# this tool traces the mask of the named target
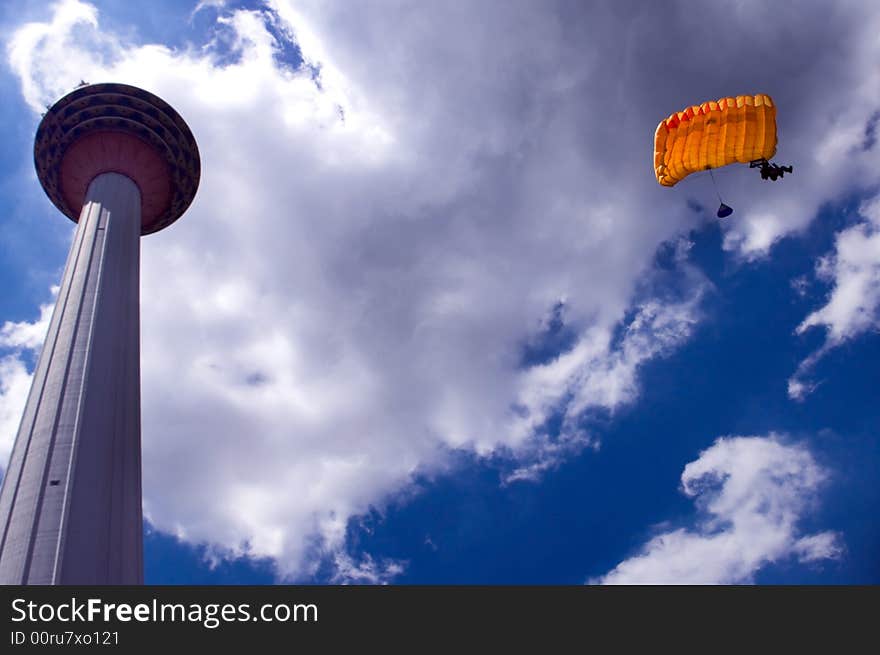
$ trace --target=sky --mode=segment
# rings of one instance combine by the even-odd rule
[[[880,40],[880,9],[875,2],[645,2],[318,0],[102,2],[9,0],[0,7],[2,117],[6,138],[0,166],[0,467],[9,456],[75,226],[49,203],[32,168],[33,137],[42,111],[81,82],[126,82],[158,94],[184,116],[199,145],[203,172],[196,199],[181,220],[141,244],[141,350],[145,581],[156,584],[878,584],[880,577],[880,204]],[[755,92],[771,95],[777,107],[778,163],[794,165],[793,174],[771,183],[740,164],[715,171],[718,190],[735,213],[719,221],[713,181],[697,173],[670,189],[657,184],[653,170],[653,130],[670,113],[707,100]]]

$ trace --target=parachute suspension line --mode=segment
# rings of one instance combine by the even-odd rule
[[[718,189],[717,182],[715,181],[711,166],[708,170],[708,171],[712,180],[712,182],[720,203],[723,204],[723,201],[720,195],[720,193]]]
[[[718,218],[725,218],[733,213],[733,209],[725,204],[722,199],[711,167],[707,167],[715,190],[719,200],[720,205],[716,214]]]

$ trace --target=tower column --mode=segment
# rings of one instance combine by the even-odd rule
[[[139,374],[139,244],[142,200],[139,188],[129,177],[116,173],[101,173],[88,186],[55,307],[0,494],[0,584],[141,584],[143,580]]]
[[[164,229],[180,218],[194,199],[200,179],[200,159],[196,141],[182,117],[162,99],[142,89],[121,83],[82,84],[49,107],[39,124],[34,141],[34,162],[38,178],[49,199],[66,216],[78,224],[53,314],[0,493],[0,584],[139,584],[143,583],[139,369],[139,237]]]

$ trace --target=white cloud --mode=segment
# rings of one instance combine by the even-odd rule
[[[0,349],[13,351],[0,357],[0,464],[5,468],[9,458],[30,388],[32,376],[25,361],[26,355],[38,353],[47,332],[54,304],[49,303],[40,306],[40,316],[35,322],[5,322],[0,329]],[[54,286],[51,291],[53,297],[57,294],[58,288]]]
[[[532,366],[521,376],[517,399],[518,412],[508,432],[514,437],[512,449],[523,464],[505,478],[507,482],[538,479],[544,472],[555,467],[565,458],[588,447],[598,450],[600,442],[583,427],[584,415],[593,410],[613,411],[634,401],[638,395],[638,369],[644,362],[670,353],[690,336],[700,317],[699,305],[709,285],[695,269],[689,269],[691,280],[687,298],[678,302],[660,302],[653,298],[637,305],[634,317],[622,326],[622,334],[616,344],[613,329],[595,327],[584,332],[573,347],[546,364]],[[551,432],[544,426],[555,414],[561,417],[561,427]]]
[[[336,584],[354,584],[385,585],[390,583],[405,571],[406,563],[397,561],[387,560],[376,562],[373,557],[368,554],[364,556],[360,562],[356,562],[347,554],[339,551],[334,558],[335,573],[331,581]]]
[[[31,376],[22,360],[14,355],[8,355],[0,358],[0,460],[3,464],[4,474],[21,419],[31,382]]]
[[[817,388],[818,384],[798,379],[798,375],[803,375],[807,367],[802,363],[797,374],[791,377],[787,383],[787,393],[790,398],[797,401],[802,401]],[[805,360],[812,365],[812,360]]]
[[[800,275],[790,281],[790,285],[793,291],[801,298],[805,297],[809,288],[809,281],[807,275]]]
[[[834,253],[821,259],[817,267],[817,276],[832,283],[833,287],[825,305],[809,314],[796,329],[796,334],[801,334],[814,327],[825,327],[825,343],[802,362],[788,384],[789,397],[801,401],[818,386],[807,378],[817,362],[830,350],[864,333],[877,330],[880,325],[880,196],[860,207],[860,213],[866,220],[837,234]]]
[[[49,303],[40,306],[40,317],[34,322],[5,322],[0,329],[0,348],[8,348],[38,350],[41,346],[45,337],[54,307],[54,303]],[[53,298],[57,293],[58,286],[51,289]]]
[[[62,0],[52,5],[52,17],[49,23],[37,22],[27,23],[16,30],[7,47],[9,65],[20,77],[25,100],[38,112],[44,112],[47,106],[80,82],[80,76],[95,70],[95,63],[111,53],[117,53],[121,46],[111,37],[94,29],[98,24],[98,11],[93,5],[77,0]],[[42,56],[34,57],[34,52],[39,52]]]
[[[190,15],[190,20],[199,12],[208,8],[213,8],[218,10],[224,8],[227,4],[226,0],[200,0]]]
[[[797,525],[815,505],[817,492],[828,476],[804,446],[787,443],[774,434],[765,437],[721,437],[696,460],[686,465],[681,477],[683,493],[695,500],[700,517],[693,529],[680,528],[659,534],[642,546],[637,554],[623,561],[607,574],[590,582],[606,584],[740,584],[752,582],[756,573],[768,564],[781,562],[792,557],[803,563],[839,557],[843,551],[840,536],[832,531],[803,535]]]
[[[233,56],[216,40],[203,49],[132,44],[102,30],[94,7],[69,0],[57,5],[51,21],[22,26],[6,49],[27,101],[38,111],[81,81],[119,80],[142,86],[171,102],[191,126],[202,151],[203,175],[198,197],[182,221],[142,243],[142,375],[145,514],[158,529],[235,554],[275,557],[281,576],[300,576],[317,557],[341,552],[348,521],[407,485],[416,472],[444,466],[450,450],[517,453],[525,478],[595,441],[576,429],[579,415],[596,408],[614,409],[636,398],[638,366],[680,344],[694,327],[699,291],[669,300],[662,294],[635,295],[658,246],[703,219],[682,209],[688,194],[659,189],[644,166],[656,121],[683,99],[655,81],[677,67],[655,54],[669,46],[652,20],[634,20],[598,6],[587,21],[542,3],[505,2],[503,11],[489,3],[344,4],[271,2],[272,11],[218,11],[218,27],[235,33]],[[566,325],[576,334],[575,346],[551,363],[522,368],[520,352],[557,299],[566,298]],[[278,40],[294,35],[307,66],[295,71],[277,62]],[[569,429],[555,443],[539,430],[555,409],[566,413]],[[763,191],[736,208],[745,215],[765,197]],[[845,47],[858,48],[866,41],[857,30]],[[618,34],[634,35],[622,52]],[[612,336],[622,324],[626,332],[620,344]]]

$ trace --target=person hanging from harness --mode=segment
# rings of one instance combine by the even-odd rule
[[[765,159],[759,159],[750,162],[750,168],[760,167],[760,174],[762,179],[767,180],[775,181],[779,178],[782,178],[786,172],[790,174],[794,171],[792,166],[780,166],[769,162]]]

